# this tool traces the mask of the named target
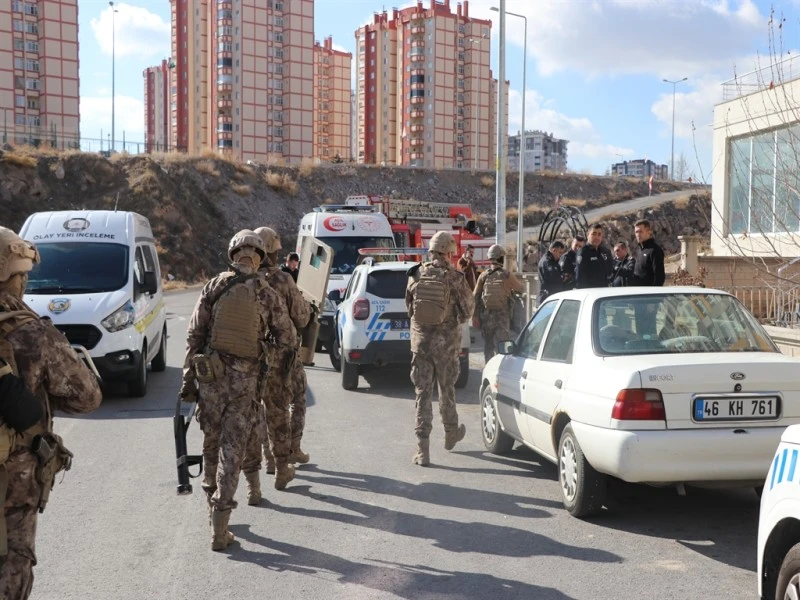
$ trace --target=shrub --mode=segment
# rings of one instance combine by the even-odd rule
[[[299,177],[309,177],[316,170],[317,166],[316,162],[311,158],[305,157],[302,161],[299,167],[298,171]]]
[[[249,196],[251,193],[251,186],[244,184],[232,184],[231,189],[237,194],[241,196]]]
[[[2,160],[7,163],[13,165],[24,168],[36,168],[38,164],[37,159],[31,156],[14,153],[4,153],[2,156]]]
[[[295,195],[298,190],[297,182],[289,175],[285,173],[271,172],[267,172],[265,175],[265,180],[268,185],[275,190],[280,191],[284,191],[290,195]]]
[[[480,181],[483,186],[487,188],[492,188],[495,184],[495,179],[491,176],[487,175],[485,175],[481,177]]]
[[[209,175],[215,177],[219,177],[220,173],[215,167],[214,163],[209,160],[203,160],[197,162],[195,166],[196,170],[201,173]]]

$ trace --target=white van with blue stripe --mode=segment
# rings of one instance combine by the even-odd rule
[[[405,303],[405,292],[408,280],[407,272],[417,262],[405,261],[377,262],[368,256],[354,271],[336,312],[335,328],[341,350],[342,387],[351,390],[357,388],[360,374],[368,369],[393,364],[410,364],[411,358],[410,333],[410,321]],[[456,386],[460,388],[466,386],[469,372],[469,349],[470,343],[469,324],[462,325],[462,339],[460,353],[461,372]]]

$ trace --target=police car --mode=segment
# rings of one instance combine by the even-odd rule
[[[797,464],[800,453],[800,425],[792,425],[785,430],[770,466],[762,494],[758,534],[758,596],[764,600],[800,598],[800,469]]]
[[[410,339],[410,320],[405,303],[405,292],[408,279],[407,271],[417,262],[405,261],[377,262],[374,257],[367,257],[354,271],[343,296],[337,289],[331,292],[330,299],[339,303],[336,313],[336,341],[341,350],[342,387],[350,391],[358,387],[359,375],[367,369],[393,364],[410,364],[411,358]],[[459,356],[461,371],[455,387],[462,388],[466,386],[469,374],[469,324],[462,326],[461,346]]]

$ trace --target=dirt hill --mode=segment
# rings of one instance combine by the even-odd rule
[[[3,225],[17,230],[32,212],[69,209],[114,209],[135,211],[149,218],[157,241],[163,272],[183,281],[199,281],[224,268],[226,243],[236,230],[271,225],[281,233],[285,249],[293,247],[300,217],[319,204],[341,202],[350,194],[388,195],[440,202],[469,202],[482,219],[485,231],[492,233],[495,210],[495,173],[370,167],[346,164],[321,166],[306,164],[296,167],[268,167],[242,164],[215,156],[159,155],[116,155],[108,159],[96,154],[75,152],[51,153],[25,148],[13,149],[7,146],[0,151],[0,201]],[[550,206],[557,194],[563,203],[592,208],[647,194],[647,181],[626,178],[546,174],[526,176],[525,206],[540,207]],[[518,175],[511,173],[507,179],[509,218],[517,203]],[[655,182],[654,193],[681,189],[673,182]]]

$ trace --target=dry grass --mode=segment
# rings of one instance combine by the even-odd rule
[[[300,177],[306,178],[313,174],[317,168],[317,163],[311,158],[303,158],[303,159],[298,169],[298,173]]]
[[[247,175],[253,175],[253,169],[248,165],[241,163],[237,161],[233,164],[235,169],[238,174]]]
[[[248,196],[251,194],[252,190],[250,186],[246,184],[232,184],[231,189],[237,194],[241,196]]]
[[[214,163],[209,160],[202,160],[195,163],[195,168],[198,172],[215,177],[220,177],[220,172],[216,168]]]
[[[205,147],[200,151],[200,156],[204,158],[210,158],[212,159],[221,157],[219,153],[211,148]]]
[[[681,196],[674,201],[675,208],[680,209],[685,209],[689,206],[690,200],[690,196]]]
[[[285,162],[284,158],[280,155],[273,155],[268,156],[266,163],[267,166],[274,167],[285,167]]]
[[[275,190],[279,191],[283,191],[293,196],[297,194],[298,188],[297,182],[287,173],[267,172],[265,175],[265,180],[268,185]]]
[[[587,204],[587,199],[569,198],[562,198],[559,203],[563,206],[567,206],[579,208],[584,208]]]
[[[495,185],[495,181],[494,177],[487,175],[485,175],[480,178],[481,185],[487,188],[491,188]]]
[[[2,157],[3,162],[23,168],[36,168],[38,164],[38,160],[32,156],[28,155],[20,154],[16,152],[4,153]]]

